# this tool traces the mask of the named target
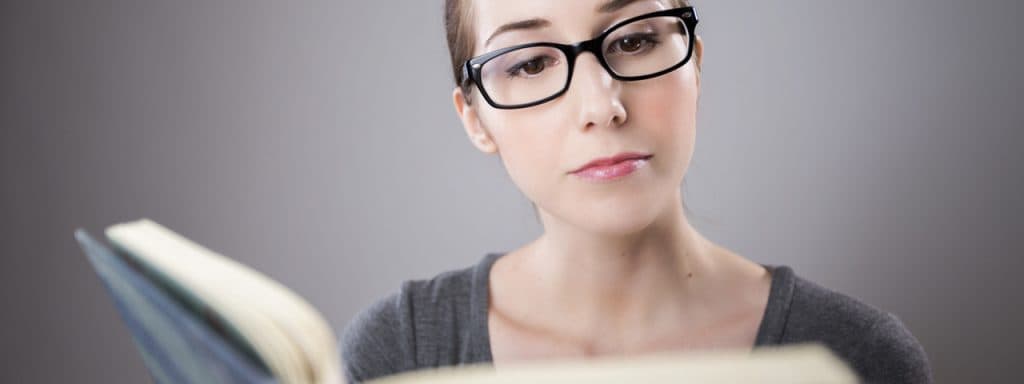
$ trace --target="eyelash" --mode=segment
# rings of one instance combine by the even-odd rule
[[[550,56],[536,56],[527,60],[521,61],[507,70],[505,71],[509,78],[521,77],[518,74],[523,68],[525,65],[538,59],[545,59],[545,67],[550,62],[556,62],[558,61]]]
[[[646,45],[640,49],[657,46],[661,42],[655,38],[658,35],[654,33],[636,33],[629,35],[625,36],[613,42],[609,47],[616,47],[618,43],[626,39],[637,38],[641,39],[642,42],[646,44]],[[635,54],[638,52],[629,52],[626,54]]]

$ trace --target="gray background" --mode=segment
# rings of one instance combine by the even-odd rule
[[[403,279],[424,277],[476,262],[485,252],[510,250],[540,233],[529,203],[508,179],[497,159],[476,152],[465,137],[450,103],[450,79],[439,1],[32,1],[0,4],[0,213],[2,382],[136,383],[150,380],[108,296],[73,241],[72,230],[82,226],[95,233],[115,222],[148,217],[271,275],[310,300],[339,331],[357,310],[397,288]],[[697,2],[706,46],[696,154],[684,190],[696,227],[714,240],[759,262],[789,265],[804,276],[898,314],[926,347],[939,382],[986,382],[1015,376],[1024,312],[1016,278],[1022,265],[1022,91],[1021,2],[914,1],[706,1]]]

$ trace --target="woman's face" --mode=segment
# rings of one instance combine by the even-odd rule
[[[591,53],[583,53],[577,58],[570,88],[561,96],[543,104],[522,109],[503,110],[490,107],[474,87],[467,106],[461,89],[453,91],[456,108],[471,140],[481,151],[499,154],[511,179],[541,210],[557,219],[587,231],[610,234],[634,233],[648,226],[671,204],[681,204],[679,188],[693,153],[696,106],[699,90],[699,74],[696,69],[701,53],[701,44],[698,38],[691,61],[672,72],[652,79],[631,82],[614,80]],[[546,0],[472,0],[472,31],[476,34],[474,56],[508,46],[541,41],[572,43],[592,38],[616,22],[635,16],[667,8],[666,4],[656,0],[623,1],[593,0],[554,1]],[[593,159],[612,156],[623,152],[639,152],[653,155],[645,165],[625,176],[610,180],[593,180],[571,173]],[[500,33],[484,44],[499,26],[528,19],[544,19],[546,26]],[[627,3],[621,8],[608,13],[597,10],[608,3]]]

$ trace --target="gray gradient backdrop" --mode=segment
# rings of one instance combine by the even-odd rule
[[[136,383],[150,380],[112,304],[71,237],[76,226],[98,233],[108,224],[146,216],[275,277],[313,302],[339,331],[357,310],[397,288],[403,279],[420,278],[476,262],[485,252],[510,250],[540,233],[528,202],[511,183],[497,159],[476,152],[465,137],[450,103],[451,84],[441,19],[441,1],[34,1],[0,2],[0,271],[2,382]],[[791,265],[804,276],[898,314],[926,347],[940,382],[993,382],[1017,372],[1024,311],[1017,281],[1022,265],[1022,145],[1021,2],[1012,1],[704,1],[698,3],[706,52],[696,154],[684,189],[696,227],[711,238],[759,262]]]

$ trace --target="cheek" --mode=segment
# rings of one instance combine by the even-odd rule
[[[666,175],[674,182],[681,183],[693,153],[695,138],[697,87],[693,71],[689,65],[676,71],[643,84],[630,99],[632,105],[627,106],[633,126],[643,128],[659,160],[652,164],[658,172]]]
[[[549,193],[562,169],[561,159],[564,136],[563,130],[559,128],[565,126],[565,114],[550,113],[542,108],[497,112],[490,120],[501,124],[489,126],[499,149],[501,160],[510,178],[527,197],[534,201],[541,199]]]

